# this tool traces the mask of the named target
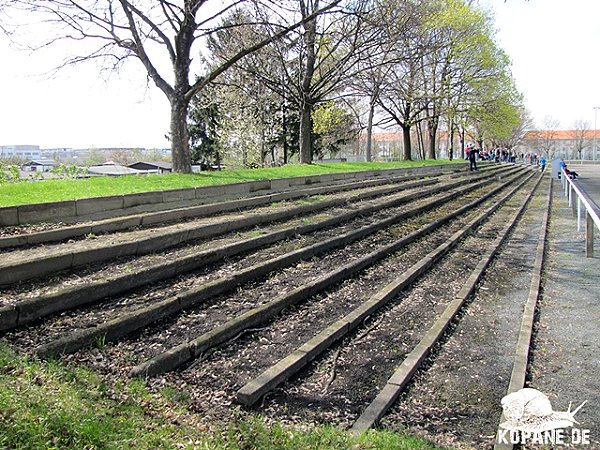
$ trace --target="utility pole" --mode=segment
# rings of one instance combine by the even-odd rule
[[[597,148],[597,115],[598,111],[600,108],[599,106],[594,106],[596,107],[593,107],[595,113],[594,128],[594,132],[593,153],[593,160],[596,160]]]

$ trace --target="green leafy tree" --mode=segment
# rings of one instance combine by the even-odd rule
[[[321,158],[327,153],[334,157],[341,150],[342,146],[350,142],[355,139],[358,133],[358,127],[353,115],[346,111],[341,107],[331,101],[318,106],[314,111],[312,115],[313,127],[313,131],[315,138],[316,157]]]

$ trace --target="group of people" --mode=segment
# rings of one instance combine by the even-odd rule
[[[469,160],[471,169],[469,170],[477,170],[476,165],[476,160],[502,162],[516,162],[517,158],[517,155],[514,151],[502,148],[495,148],[489,151],[487,150],[482,150],[476,147],[472,144],[468,144],[465,148],[465,159]]]
[[[478,170],[477,167],[477,160],[494,160],[497,162],[503,161],[510,162],[515,162],[516,158],[516,153],[499,149],[495,149],[490,152],[480,150],[472,144],[468,144],[465,148],[465,157],[469,162],[469,167],[470,171]],[[531,154],[527,153],[526,155],[521,154],[521,159],[534,165],[538,165],[543,173],[546,167],[546,160],[544,155],[539,156],[535,153]],[[575,179],[580,175],[577,173],[568,169],[566,164],[561,157],[559,164],[559,169],[558,178],[561,178],[562,169],[570,179]]]
[[[576,172],[572,171],[568,169],[566,164],[563,159],[560,159],[558,177],[560,180],[563,169],[568,178],[575,179],[580,175]]]
[[[572,179],[576,179],[579,175],[577,172],[569,170],[565,161],[561,158],[559,161],[559,169],[557,175],[558,179],[562,179],[561,178],[563,170],[567,176]],[[541,155],[538,160],[538,161],[542,174],[545,170],[546,164],[546,160],[544,156],[545,155]]]

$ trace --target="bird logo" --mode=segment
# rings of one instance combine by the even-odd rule
[[[529,388],[523,388],[502,398],[501,403],[505,420],[500,426],[505,429],[533,433],[539,433],[560,428],[572,427],[574,424],[578,424],[575,415],[584,405],[588,401],[585,401],[573,411],[571,411],[571,402],[567,411],[554,411],[548,397],[537,389]]]

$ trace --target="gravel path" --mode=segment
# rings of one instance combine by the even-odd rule
[[[538,328],[535,338],[529,386],[544,392],[549,398],[555,411],[566,411],[571,401],[573,409],[587,399],[586,405],[577,413],[576,418],[580,423],[577,428],[590,430],[591,445],[578,447],[600,449],[600,258],[597,251],[594,258],[585,258],[585,238],[583,232],[576,232],[576,222],[556,181],[550,232],[550,241],[543,294],[540,304]],[[600,248],[600,240],[596,236],[595,249]]]

